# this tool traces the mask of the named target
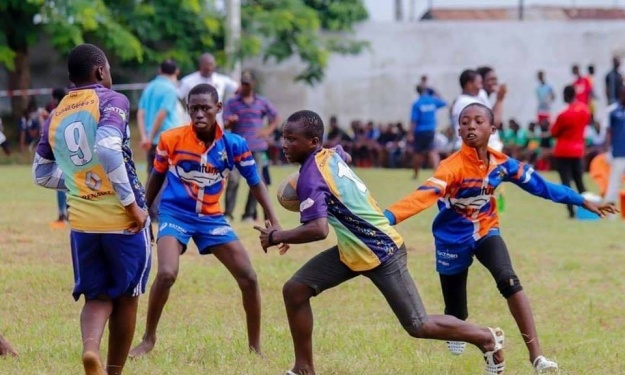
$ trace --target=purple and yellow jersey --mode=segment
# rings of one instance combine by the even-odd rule
[[[70,226],[73,230],[85,232],[123,233],[135,224],[123,207],[135,201],[140,207],[145,207],[144,190],[137,176],[129,143],[128,119],[129,115],[129,102],[125,96],[100,85],[91,85],[72,90],[62,100],[44,124],[41,140],[37,148],[34,172],[37,182],[45,187],[62,188],[63,179],[68,193],[68,210]],[[58,166],[63,173],[56,176],[62,182],[57,186],[46,185],[41,179],[50,177],[51,165]]]
[[[566,186],[552,183],[546,180],[527,165],[489,148],[490,159],[487,166],[478,157],[476,150],[463,144],[460,150],[443,161],[432,177],[415,191],[390,206],[384,213],[392,224],[398,223],[416,214],[438,202],[439,212],[433,223],[433,234],[438,245],[459,246],[471,244],[488,235],[499,230],[499,220],[496,208],[495,190],[503,182],[510,181],[529,193],[555,202],[579,205],[583,205],[584,197]]]
[[[341,261],[354,271],[364,271],[372,269],[384,262],[403,244],[403,239],[390,225],[366,186],[347,165],[336,150],[321,148],[308,156],[301,168],[296,190],[300,203],[301,222],[305,223],[325,216],[336,233]]]
[[[198,139],[191,124],[185,126],[169,130],[162,133],[157,149],[154,165],[154,173],[167,173],[167,184],[161,196],[160,211],[167,211],[187,215],[196,215],[209,218],[213,216],[222,214],[219,200],[225,188],[226,178],[230,170],[236,167],[247,182],[249,186],[255,186],[261,182],[253,156],[243,138],[231,133],[224,133],[219,126],[215,126],[215,142],[208,148],[203,142]]]

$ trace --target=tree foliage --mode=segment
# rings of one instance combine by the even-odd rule
[[[1,0],[0,5],[0,63],[17,76],[9,80],[12,89],[28,88],[29,82],[28,66],[15,66],[28,64],[28,50],[43,37],[47,37],[59,52],[66,53],[76,44],[90,42],[103,46],[113,64],[120,64],[132,69],[151,68],[166,57],[174,58],[185,72],[194,69],[198,55],[205,51],[214,51],[219,63],[228,63],[224,54],[225,14],[216,9],[213,3],[204,0]],[[237,54],[242,59],[261,55],[265,61],[272,59],[279,63],[295,55],[305,64],[305,69],[295,78],[311,84],[321,81],[331,53],[356,54],[368,45],[364,42],[351,40],[342,33],[352,31],[353,25],[366,19],[367,13],[361,0],[241,0],[242,38]]]

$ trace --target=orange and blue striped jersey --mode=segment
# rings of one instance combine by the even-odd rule
[[[489,165],[484,164],[478,156],[476,150],[463,144],[460,150],[443,161],[432,177],[415,191],[391,205],[384,213],[392,224],[401,222],[438,202],[439,213],[434,220],[432,229],[436,243],[443,245],[458,245],[471,244],[486,236],[491,232],[499,230],[499,221],[494,193],[498,186],[508,180],[531,194],[556,202],[578,205],[584,204],[584,197],[566,186],[549,182],[533,170],[530,166],[489,148]]]
[[[135,224],[123,207],[135,202],[141,207],[145,208],[144,189],[138,178],[132,156],[128,126],[129,110],[129,101],[124,95],[99,85],[90,85],[71,90],[60,102],[44,124],[41,139],[38,145],[33,169],[37,183],[43,186],[63,190],[63,184],[68,192],[67,201],[70,226],[74,230],[85,232],[116,233],[124,233]]]
[[[197,136],[191,124],[168,130],[162,133],[157,148],[154,164],[154,173],[167,173],[166,187],[162,193],[159,210],[188,215],[211,216],[222,214],[219,200],[225,188],[226,180],[229,172],[236,167],[247,182],[249,186],[255,186],[261,182],[253,156],[243,138],[231,133],[224,133],[219,126],[215,126],[215,139],[212,145],[207,146]]]
[[[403,243],[403,239],[386,219],[366,186],[346,164],[337,150],[321,148],[310,154],[301,166],[296,190],[300,202],[300,219],[302,224],[325,216],[336,232],[340,257],[341,261],[354,271],[364,271],[372,269],[389,259]]]

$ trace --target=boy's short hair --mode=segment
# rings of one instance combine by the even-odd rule
[[[187,96],[187,103],[189,103],[189,99],[191,95],[205,94],[209,94],[214,100],[216,104],[219,100],[218,94],[216,89],[212,85],[203,83],[195,86],[190,90]]]
[[[300,123],[303,127],[305,136],[309,138],[317,138],[322,141],[324,133],[324,125],[323,121],[319,115],[313,111],[307,110],[301,110],[292,114],[287,118],[287,122],[292,123]]]
[[[488,66],[482,66],[477,68],[477,73],[484,79],[486,75],[494,70],[492,67]]]
[[[69,79],[74,83],[81,83],[89,81],[92,70],[99,66],[104,66],[107,60],[103,51],[95,45],[89,44],[82,44],[73,48],[70,53],[68,59],[68,65]]]
[[[476,107],[481,108],[485,110],[490,123],[493,127],[495,124],[495,120],[493,111],[490,108],[483,104],[478,102],[474,102],[467,105],[462,109],[460,113],[459,118],[462,118],[463,113],[468,109],[471,107]]]

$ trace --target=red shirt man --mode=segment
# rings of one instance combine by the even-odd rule
[[[552,136],[556,139],[556,143],[553,154],[555,157],[574,158],[580,158],[584,156],[584,133],[585,127],[589,124],[591,116],[588,105],[578,100],[573,100],[569,102],[568,107],[559,114],[551,130]]]
[[[589,106],[591,100],[592,92],[592,84],[590,80],[586,77],[582,77],[579,71],[579,67],[576,65],[572,67],[572,72],[576,79],[573,83],[573,87],[575,88],[575,99]]]

